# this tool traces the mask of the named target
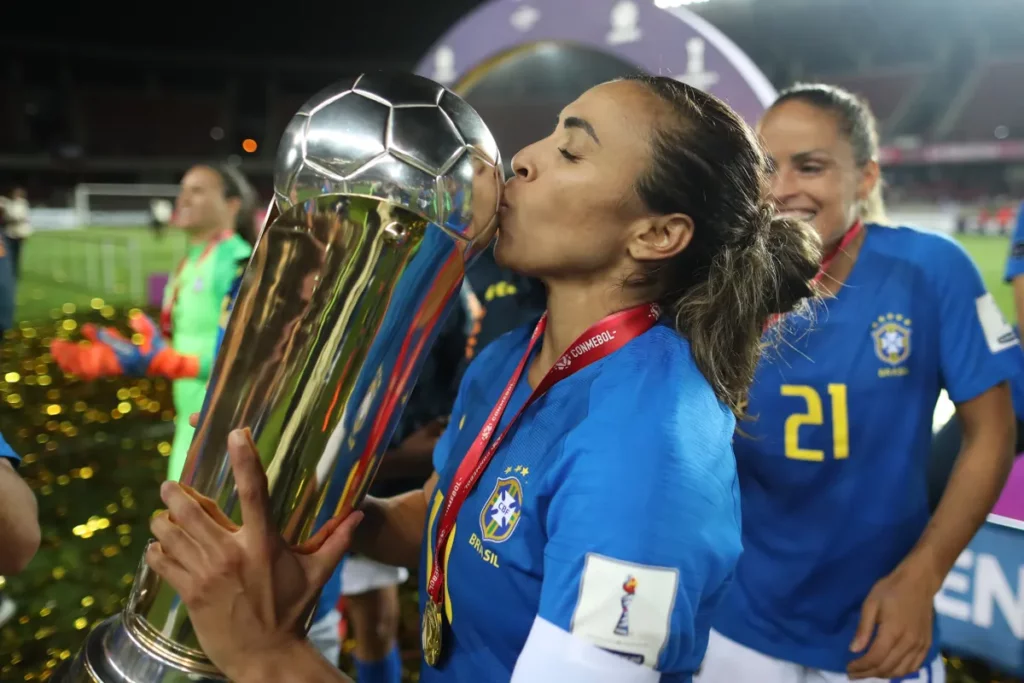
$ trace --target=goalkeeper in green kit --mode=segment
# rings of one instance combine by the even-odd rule
[[[223,302],[235,279],[240,265],[248,261],[255,240],[254,193],[245,178],[235,168],[218,165],[197,165],[189,170],[182,179],[175,210],[175,226],[189,234],[189,251],[167,284],[159,324],[142,313],[135,313],[128,322],[136,334],[131,341],[113,329],[84,325],[82,331],[87,340],[80,343],[59,340],[52,343],[51,354],[63,370],[86,380],[113,376],[162,377],[172,380],[175,411],[175,431],[167,477],[175,481],[180,477],[194,430],[189,424],[189,416],[201,410],[212,364]]]

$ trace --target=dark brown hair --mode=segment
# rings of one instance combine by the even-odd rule
[[[252,245],[256,242],[258,229],[255,223],[256,194],[244,174],[234,166],[222,163],[209,163],[201,165],[214,171],[221,179],[226,199],[239,198],[239,207],[234,226],[236,232]]]
[[[639,284],[656,286],[663,309],[674,318],[677,330],[688,339],[696,363],[719,399],[740,417],[760,358],[764,328],[773,315],[789,312],[812,293],[811,282],[820,266],[821,242],[815,230],[804,222],[776,216],[767,194],[767,162],[752,129],[720,99],[670,78],[657,76],[638,76],[627,79],[644,85],[675,114],[653,134],[651,167],[636,182],[637,194],[649,209],[660,214],[685,213],[696,226],[690,244],[678,256],[646,272]]]
[[[820,83],[797,83],[780,93],[772,108],[788,101],[800,101],[830,113],[835,117],[841,134],[851,145],[856,165],[861,168],[871,161],[878,161],[879,143],[876,119],[867,102],[848,91],[839,87]],[[882,193],[883,184],[880,179],[869,196],[860,208],[859,215],[864,221],[877,222],[885,219],[885,211]]]

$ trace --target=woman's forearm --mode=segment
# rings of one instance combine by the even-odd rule
[[[284,681],[299,683],[353,683],[350,678],[321,656],[308,641],[297,641],[279,652],[269,653],[262,657],[255,658],[245,671],[234,673],[231,678],[239,683],[278,683]]]
[[[36,499],[30,488],[5,458],[0,457],[0,574],[14,575],[22,571],[39,549],[41,534],[38,519],[38,508]]]
[[[1013,463],[1013,448],[1015,441],[1015,422],[1011,409],[994,406],[996,415],[989,415],[987,419],[979,420],[973,415],[965,415],[963,441],[947,487],[931,520],[908,560],[932,566],[935,579],[940,585],[960,554],[977,532],[998,499]],[[997,391],[1006,393],[1008,406],[1008,389],[1002,387]]]
[[[361,508],[365,516],[356,531],[352,546],[352,551],[384,564],[412,568],[418,567],[422,540],[427,511],[427,497],[433,490],[435,477],[431,477],[427,487],[386,499],[367,498]]]
[[[376,481],[385,481],[403,478],[426,478],[432,473],[433,467],[430,450],[418,451],[400,447],[389,449],[382,460],[376,476]]]

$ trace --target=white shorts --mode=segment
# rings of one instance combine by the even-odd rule
[[[319,651],[322,656],[334,665],[338,667],[341,650],[341,639],[339,629],[341,615],[337,610],[333,609],[313,623],[307,635],[309,641]]]
[[[694,683],[847,683],[851,680],[843,673],[816,670],[768,656],[735,642],[713,630],[710,634],[708,648],[699,672],[693,679]],[[943,660],[940,655],[914,675],[894,680],[910,683],[945,683],[946,677]],[[889,683],[890,679],[860,679],[859,683]]]
[[[342,596],[348,596],[361,595],[378,589],[403,584],[408,578],[408,570],[402,567],[398,567],[382,564],[362,556],[356,555],[349,555],[344,558],[342,569],[341,580]]]

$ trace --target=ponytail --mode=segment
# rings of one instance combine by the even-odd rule
[[[635,182],[635,191],[647,209],[659,215],[685,214],[695,225],[690,242],[676,257],[645,266],[633,282],[652,292],[681,335],[688,339],[694,361],[722,404],[741,418],[761,354],[764,328],[774,315],[788,312],[809,295],[821,260],[821,242],[815,230],[805,222],[777,216],[766,199],[768,165],[758,141],[750,127],[726,104],[714,96],[665,76],[637,76],[626,79],[645,87],[663,103],[669,114],[651,133],[651,163]]]
[[[688,287],[678,298],[662,302],[672,314],[678,331],[689,339],[695,362],[721,399],[740,418],[761,354],[761,340],[766,325],[775,315],[787,313],[812,294],[812,283],[821,261],[821,243],[817,233],[809,224],[796,219],[775,216],[772,207],[763,203],[750,218],[750,225],[741,227],[737,232],[745,237],[735,244],[723,246],[712,260],[704,278]]]

